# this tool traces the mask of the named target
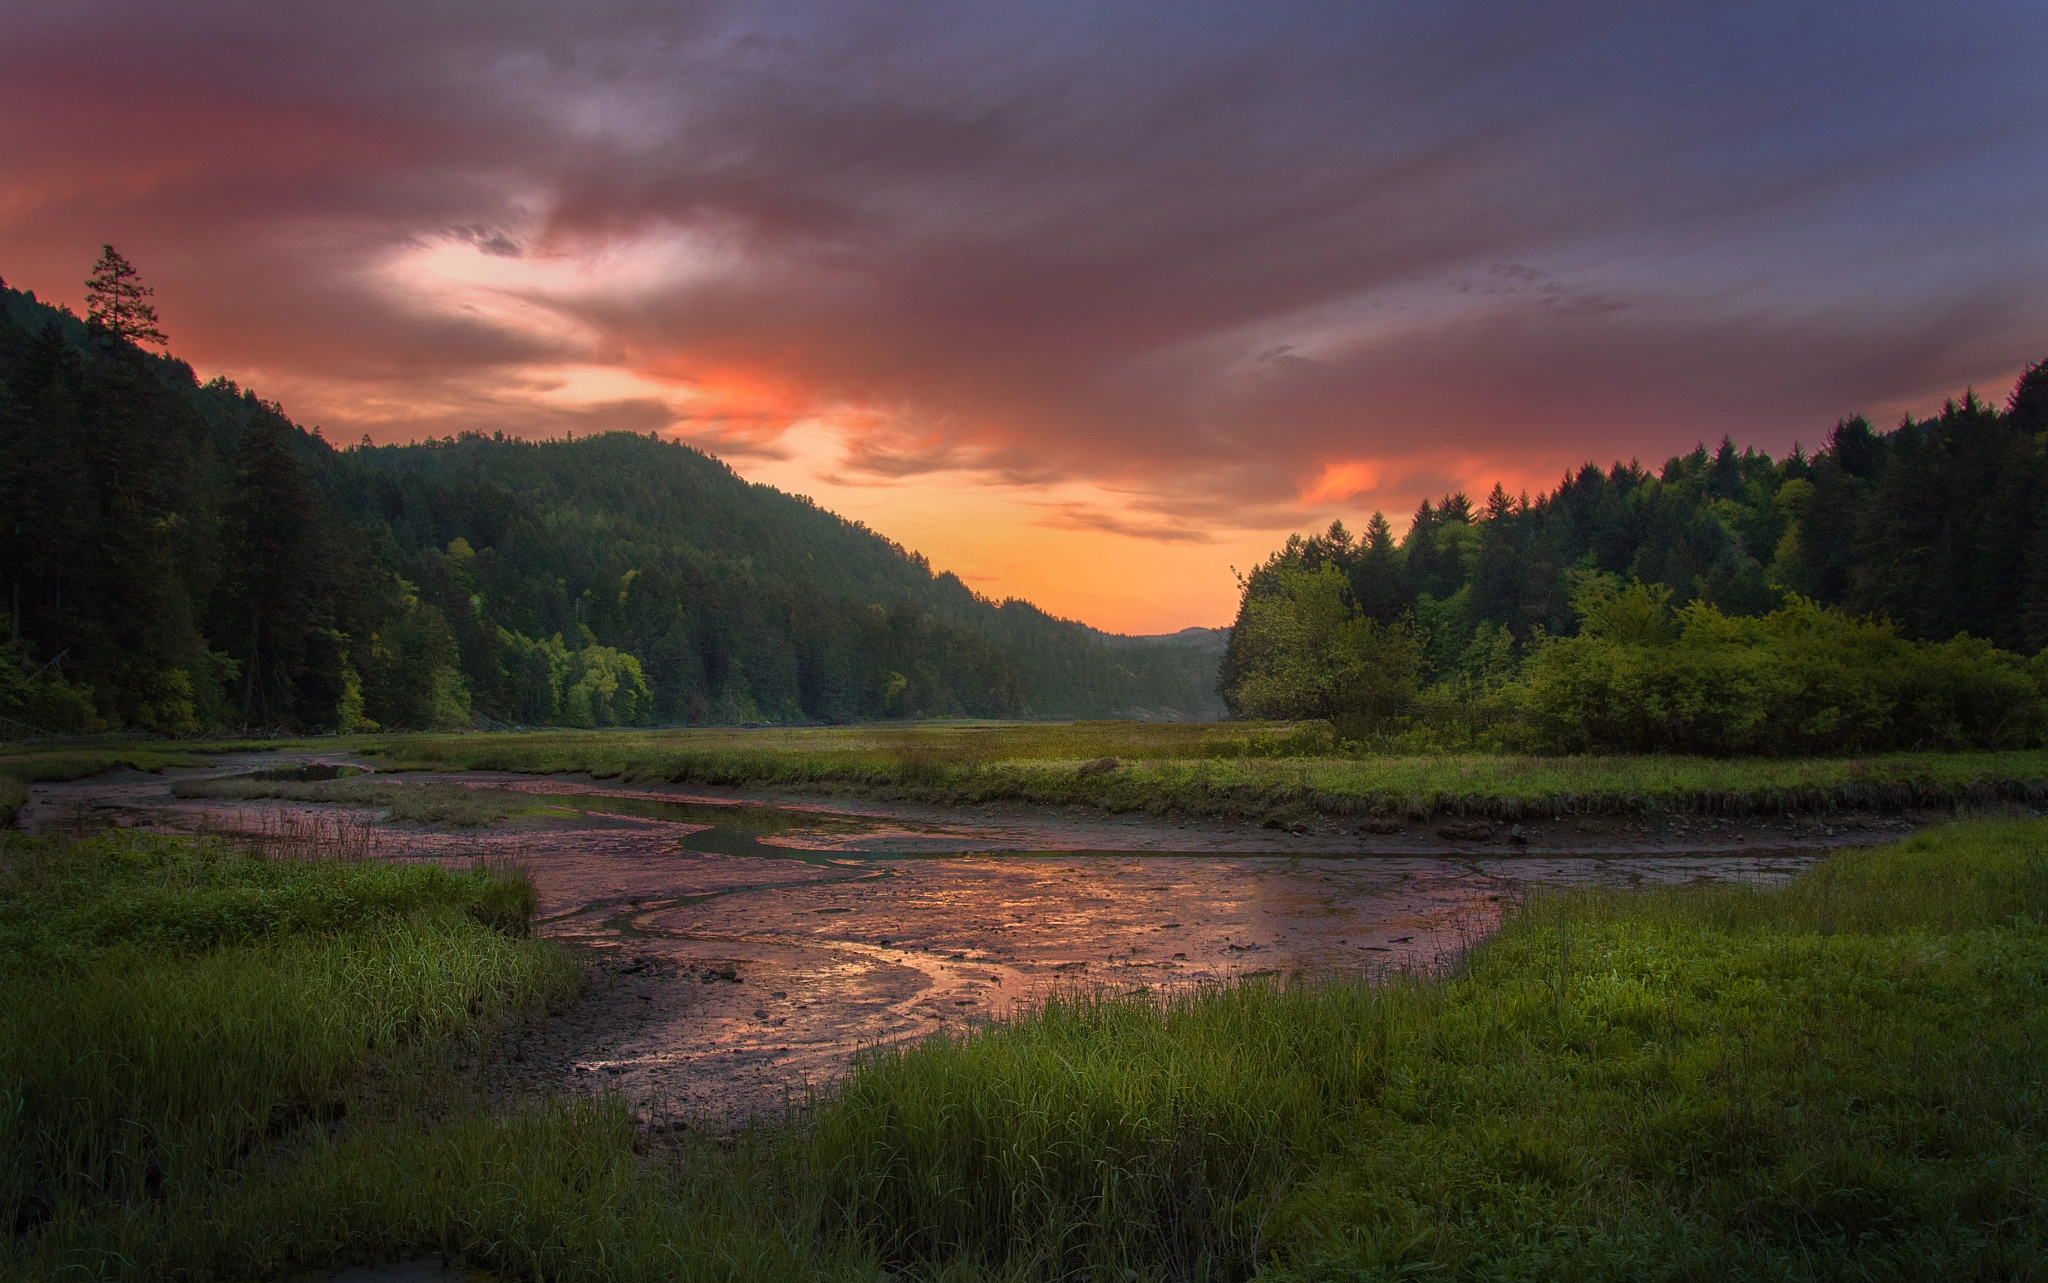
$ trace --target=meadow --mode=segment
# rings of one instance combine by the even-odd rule
[[[0,826],[18,809],[27,782],[77,779],[121,766],[156,772],[214,765],[210,755],[226,751],[358,753],[377,761],[377,771],[505,771],[971,806],[997,802],[1237,819],[1295,819],[1315,812],[1333,816],[1468,817],[1508,820],[1575,815],[1711,814],[1740,815],[1820,814],[1840,810],[1898,811],[2048,802],[2048,750],[1908,752],[1838,758],[1365,753],[1340,745],[1326,723],[878,722],[827,727],[505,732],[344,736],[291,740],[101,742],[84,747],[0,747]],[[386,808],[391,819],[475,826],[530,812],[536,804],[505,791],[401,787],[387,779],[238,778],[174,783],[178,796],[338,802]]]
[[[2036,803],[2048,797],[2048,751],[1905,753],[1863,757],[1773,759],[1672,756],[1369,755],[1341,753],[1326,724],[1079,722],[893,725],[782,729],[566,732],[364,737],[353,746],[398,767],[588,774],[598,778],[715,785],[967,805],[999,801],[1094,807],[1114,811],[1261,818],[1312,811],[1335,815],[1472,816],[1507,819],[1574,814],[1690,813],[1775,814],[1854,809],[1892,810],[2006,802]]]
[[[1878,850],[1845,852],[1779,890],[1732,885],[1538,895],[1450,973],[1368,984],[1300,976],[1182,994],[1074,993],[983,1032],[872,1052],[834,1092],[735,1136],[644,1134],[616,1099],[495,1098],[480,1087],[526,1018],[570,995],[578,968],[561,947],[524,935],[532,895],[514,871],[275,859],[223,844],[118,833],[80,841],[0,836],[0,1203],[15,1210],[6,1273],[21,1278],[277,1278],[298,1270],[441,1253],[512,1279],[1060,1278],[1885,1279],[2040,1277],[2048,1210],[2042,1047],[2048,1025],[2048,822],[1964,822]]]

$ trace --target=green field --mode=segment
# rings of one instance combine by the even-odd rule
[[[1103,723],[886,726],[793,729],[527,733],[366,738],[355,746],[402,766],[549,773],[967,804],[1000,800],[1241,818],[1310,810],[1339,815],[1477,815],[1509,819],[1562,814],[1627,814],[1647,811],[1773,813],[1859,808],[1890,810],[1964,803],[2037,802],[2048,795],[2048,752],[1923,753],[1840,759],[1482,756],[1336,756],[1323,725]],[[1117,759],[1114,770],[1083,771],[1103,758]]]
[[[380,770],[492,770],[536,774],[581,773],[600,779],[726,786],[803,794],[975,805],[996,801],[1240,819],[1306,815],[1471,816],[1510,820],[1562,815],[1671,813],[1790,814],[2048,802],[2048,751],[1905,753],[1849,758],[1766,759],[1658,756],[1340,755],[1325,724],[1080,722],[871,724],[846,727],[428,734],[179,743],[56,749],[33,746],[0,749],[0,808],[24,781],[72,779],[121,766],[153,771],[210,765],[208,754],[230,751],[354,752],[380,759]],[[447,788],[398,791],[389,780],[184,782],[174,786],[179,795],[343,802],[392,808],[392,819],[486,824],[532,808],[514,796],[482,795],[466,800]]]
[[[1738,815],[2039,803],[2048,800],[2048,751],[1893,754],[1852,758],[1757,759],[1669,756],[1339,755],[1324,724],[1079,722],[871,724],[850,727],[434,734],[183,743],[52,750],[31,746],[0,750],[0,806],[8,780],[74,779],[119,766],[153,770],[210,765],[207,754],[230,750],[354,752],[380,758],[382,770],[496,770],[536,774],[583,773],[600,779],[727,786],[809,794],[974,805],[995,801],[1235,818],[1300,815],[1481,816],[1508,820],[1572,814],[1711,813]],[[388,781],[180,783],[182,795],[393,804]],[[442,792],[402,795],[403,818],[482,823],[520,811],[517,799],[479,797],[472,806]]]
[[[1781,891],[1729,885],[1537,897],[1451,976],[1386,982],[1258,982],[1171,998],[1080,994],[983,1033],[873,1055],[817,1107],[740,1136],[648,1148],[617,1101],[488,1101],[469,1086],[522,1015],[565,994],[574,972],[554,945],[522,937],[532,895],[516,877],[403,866],[266,860],[214,845],[122,834],[81,842],[0,837],[0,1203],[16,1210],[7,1273],[24,1278],[278,1278],[297,1270],[442,1253],[512,1279],[991,1278],[1902,1279],[2039,1277],[2047,1224],[2048,822],[1958,824],[1879,851],[1846,852]]]

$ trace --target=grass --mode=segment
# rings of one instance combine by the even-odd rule
[[[122,767],[158,773],[167,768],[198,768],[212,765],[207,759],[182,753],[164,752],[149,746],[107,745],[89,748],[52,749],[42,746],[0,746],[0,831],[10,827],[26,802],[28,783],[66,781],[86,778]]]
[[[1243,819],[1323,814],[1518,819],[1595,814],[1802,814],[1849,810],[1894,811],[2003,803],[2048,804],[2048,751],[1902,753],[1856,758],[1757,759],[1668,756],[1344,755],[1324,724],[1078,722],[869,724],[840,727],[522,732],[405,735],[194,745],[205,752],[308,748],[365,753],[384,760],[380,773],[422,769],[587,774],[604,780],[653,781],[963,805],[1002,801]],[[182,782],[176,790],[187,796],[287,797],[315,801],[344,801],[397,787],[389,781],[278,781],[266,792],[249,782]],[[523,811],[516,797],[466,799],[444,788],[367,805],[419,807],[391,817],[445,823],[488,823]],[[152,768],[205,764],[196,757],[104,748],[34,755],[38,770],[89,773],[95,762]],[[17,760],[0,753],[0,777]]]
[[[178,797],[253,800],[277,799],[383,809],[390,821],[451,825],[457,827],[485,827],[515,816],[546,813],[547,806],[519,791],[434,783],[401,783],[370,774],[328,780],[271,779],[244,777],[177,781],[170,790]]]
[[[1097,723],[461,735],[366,738],[358,748],[406,765],[539,773],[586,773],[599,778],[721,785],[973,805],[997,800],[1250,819],[1307,810],[1339,815],[1474,816],[1511,820],[1568,814],[1634,814],[1653,811],[1773,814],[1855,809],[1882,810],[2048,800],[2048,752],[1918,753],[1847,759],[1720,759],[1691,757],[1333,756],[1321,724],[1292,727],[1237,723],[1171,724]],[[1114,769],[1081,770],[1106,758],[1117,759]]]
[[[616,1100],[492,1105],[462,1096],[462,1048],[482,1052],[499,1017],[560,991],[568,976],[550,947],[482,925],[470,905],[519,899],[516,882],[416,868],[256,861],[216,848],[121,835],[82,844],[6,838],[0,895],[0,1050],[7,1205],[33,1209],[8,1266],[22,1278],[276,1277],[293,1270],[443,1252],[511,1279],[791,1278],[1802,1279],[2042,1278],[2047,1228],[2048,822],[1961,823],[1881,850],[1844,853],[1780,890],[1724,885],[1537,896],[1451,974],[1394,981],[1253,983],[1174,996],[1075,994],[973,1036],[875,1052],[816,1110],[718,1145],[696,1140],[648,1155]]]
[[[1075,996],[1001,1032],[877,1056],[820,1120],[813,1162],[829,1174],[839,1221],[905,1269],[962,1259],[999,1273],[1026,1262],[1050,1275],[1316,1278],[2040,1278],[2048,1226],[2048,1158],[2042,1149],[2048,1026],[2048,824],[1964,825],[1886,850],[1842,855],[1783,891],[1730,886],[1540,897],[1448,979],[1223,989],[1171,1001]]]
[[[39,745],[0,746],[0,775],[27,782],[55,782],[77,780],[123,767],[157,774],[168,768],[202,768],[214,765],[208,758],[185,752],[171,752],[148,745],[124,745],[111,743],[89,747],[54,749]]]
[[[556,945],[523,937],[534,904],[530,884],[507,872],[452,873],[435,866],[266,859],[223,844],[118,833],[83,841],[10,835],[0,841],[0,1135],[0,1205],[9,1215],[0,1275],[25,1279],[260,1278],[444,1251],[530,1279],[799,1277],[835,1260],[801,1214],[772,1145],[701,1149],[700,1162],[643,1163],[632,1119],[617,1099],[493,1102],[474,1088],[508,1021],[568,993],[579,970]],[[751,1165],[782,1184],[732,1180]]]
[[[533,907],[532,887],[519,877],[484,871],[463,875],[432,866],[267,860],[221,845],[122,833],[80,842],[15,835],[0,842],[0,1023],[0,1207],[14,1209],[14,1228],[51,1243],[89,1244],[160,1207],[172,1193],[203,1196],[262,1157],[272,1142],[294,1139],[349,1111],[348,1091],[372,1060],[431,1065],[502,1018],[565,993],[576,973],[555,948],[523,938]]]

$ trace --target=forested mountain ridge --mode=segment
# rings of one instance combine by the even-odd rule
[[[2048,734],[2048,657],[2025,661],[2048,648],[2048,362],[2026,369],[2002,409],[1971,395],[1881,434],[1859,415],[1839,421],[1816,453],[1776,460],[1729,441],[1668,460],[1657,473],[1633,463],[1584,467],[1533,501],[1496,487],[1478,510],[1461,493],[1421,504],[1400,540],[1380,513],[1357,538],[1341,526],[1289,542],[1247,577],[1221,680],[1234,710],[1270,716],[1333,716],[1364,737],[1529,747],[1680,748],[1720,751],[1837,751],[1889,746],[2033,743]]]
[[[1171,644],[1111,647],[1086,628],[1019,601],[990,602],[887,539],[801,499],[743,481],[721,462],[683,445],[623,434],[538,443],[477,434],[411,446],[335,448],[253,394],[219,379],[201,386],[189,368],[0,285],[0,490],[11,641],[0,674],[0,715],[45,731],[117,726],[177,733],[258,725],[308,730],[505,723],[585,725],[850,719],[917,716],[1200,716],[1218,713],[1213,659]]]

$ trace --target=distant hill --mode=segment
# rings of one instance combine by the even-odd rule
[[[1107,635],[1018,601],[992,602],[880,534],[771,487],[747,483],[719,460],[680,444],[627,434],[533,443],[478,432],[417,445],[336,449],[255,395],[221,379],[200,386],[187,364],[90,331],[75,317],[0,285],[0,499],[13,517],[4,587],[17,606],[9,664],[20,674],[43,666],[90,693],[91,718],[73,708],[63,719],[171,731],[260,725],[306,730],[393,726],[839,721],[888,717],[1212,717],[1223,711],[1214,687],[1221,646]]]
[[[1201,652],[1213,652],[1220,656],[1228,646],[1230,627],[1211,628],[1190,627],[1173,633],[1145,635],[1120,635],[1091,630],[1092,635],[1104,645],[1120,648],[1151,646],[1163,646],[1192,649]]]

